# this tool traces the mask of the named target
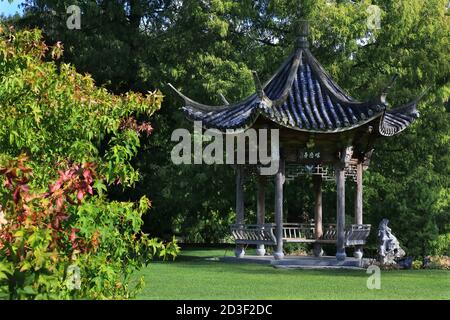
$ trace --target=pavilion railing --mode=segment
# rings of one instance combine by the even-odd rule
[[[315,239],[315,230],[314,225],[297,223],[283,223],[283,240],[292,239],[305,239],[303,240]]]
[[[283,242],[312,243],[336,243],[337,239],[337,230],[335,224],[327,224],[323,225],[323,235],[317,239],[316,237],[314,224],[290,223],[283,223]],[[235,224],[230,227],[234,238],[237,244],[257,244],[276,245],[275,231],[276,225],[272,224]],[[364,245],[370,233],[371,225],[365,224],[353,224],[346,227],[345,232],[345,246]]]
[[[238,244],[255,244],[276,245],[276,239],[274,233],[275,224],[232,224],[231,227],[231,231],[237,245]]]
[[[365,244],[368,237],[370,233],[371,225],[367,224],[353,224],[346,228],[345,238],[346,240],[346,246],[363,245]]]

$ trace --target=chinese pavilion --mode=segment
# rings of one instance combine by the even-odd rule
[[[322,244],[336,244],[336,260],[346,260],[346,247],[355,246],[354,257],[361,259],[363,255],[362,248],[370,232],[370,225],[363,224],[363,188],[362,181],[363,171],[368,167],[375,141],[379,138],[393,136],[410,126],[419,116],[417,105],[419,98],[403,106],[388,110],[386,96],[392,82],[379,94],[369,100],[361,102],[352,98],[335,83],[309,50],[308,37],[309,25],[303,22],[294,51],[268,81],[262,85],[254,72],[256,92],[242,102],[230,104],[224,99],[225,105],[216,107],[195,102],[171,86],[184,101],[183,111],[190,121],[201,121],[204,128],[215,128],[226,134],[228,129],[268,128],[279,129],[280,166],[274,177],[275,189],[275,223],[265,223],[265,186],[267,179],[258,174],[257,224],[244,224],[243,178],[245,172],[256,172],[243,165],[236,165],[236,223],[230,227],[236,242],[236,257],[243,257],[245,245],[257,245],[257,255],[265,255],[265,245],[274,246],[274,259],[283,259],[283,242],[305,242],[314,244],[314,255],[322,256]],[[314,223],[286,223],[283,219],[283,186],[286,181],[305,174],[313,175],[315,199]],[[336,224],[323,225],[322,220],[322,180],[335,180],[337,193],[337,209]],[[352,178],[355,182],[354,222],[350,225],[345,222],[345,178]]]

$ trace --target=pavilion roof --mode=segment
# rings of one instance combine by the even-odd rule
[[[401,107],[388,110],[385,100],[387,90],[367,101],[361,102],[354,99],[336,84],[308,49],[307,41],[299,41],[300,44],[275,73],[265,84],[261,85],[255,72],[255,80],[256,92],[241,102],[219,106],[209,106],[194,101],[186,96],[169,84],[184,101],[183,111],[188,119],[194,121],[202,121],[204,128],[214,128],[224,132],[228,129],[246,129],[252,126],[259,117],[263,117],[279,125],[301,131],[324,133],[329,133],[349,130],[363,125],[376,119],[380,119],[378,129],[380,134],[386,136],[392,136],[403,130],[418,118],[417,99]]]

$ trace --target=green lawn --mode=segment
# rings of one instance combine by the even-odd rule
[[[361,270],[320,270],[276,269],[268,265],[244,263],[226,263],[218,261],[214,258],[233,255],[232,249],[184,249],[175,262],[157,262],[153,263],[138,273],[145,276],[146,286],[138,298],[143,299],[295,299],[450,299],[450,271],[436,270],[421,270],[381,271],[381,290],[368,290],[366,283],[369,275]]]

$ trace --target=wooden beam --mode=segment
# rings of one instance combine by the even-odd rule
[[[335,165],[336,177],[337,201],[337,233],[336,252],[336,256],[337,260],[345,260],[346,256],[345,249],[345,176],[344,165],[341,161]]]
[[[257,198],[257,224],[264,224],[265,222],[265,192],[266,180],[264,176],[258,175],[257,180],[257,187],[258,191]],[[261,245],[257,245],[256,254],[259,256],[264,256],[266,251],[265,252],[265,247],[262,243]]]
[[[363,176],[363,166],[362,162],[358,162],[356,166],[357,171],[356,174],[355,198],[355,224],[363,224],[363,180],[362,182]],[[354,257],[360,259],[362,258],[363,254],[363,250],[362,246],[356,246],[355,248]]]
[[[277,244],[274,253],[274,258],[278,260],[283,259],[284,255],[283,250],[283,185],[285,181],[285,176],[284,159],[280,156],[279,169],[275,176],[275,212],[276,234]]]
[[[244,175],[242,166],[238,165],[236,168],[236,223],[239,224],[243,224],[244,222],[244,202],[243,181],[243,175]]]
[[[244,171],[243,166],[237,164],[236,169],[236,224],[244,224],[244,193],[243,189]],[[243,257],[245,254],[244,245],[236,245],[235,256],[238,257]]]
[[[322,207],[322,177],[319,175],[314,175],[313,178],[314,189],[315,201],[314,213],[315,233],[315,240],[320,239],[323,235]],[[323,256],[323,251],[320,243],[314,243],[314,256]]]
[[[356,176],[355,197],[355,224],[363,224],[363,189],[362,178],[363,171],[362,164],[363,163],[359,162],[356,166],[356,171],[357,169]]]

